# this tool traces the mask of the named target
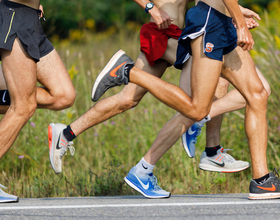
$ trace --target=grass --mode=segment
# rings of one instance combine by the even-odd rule
[[[124,195],[137,193],[125,184],[123,179],[131,167],[135,165],[148,150],[160,129],[175,112],[158,101],[148,93],[139,106],[96,126],[81,134],[75,141],[76,152],[73,158],[68,155],[64,157],[64,172],[60,175],[55,175],[51,168],[48,158],[47,126],[51,122],[68,124],[80,116],[93,105],[90,98],[92,85],[97,75],[107,62],[114,52],[121,48],[125,50],[132,58],[136,59],[139,52],[138,32],[128,34],[124,32],[109,36],[100,34],[92,36],[85,35],[84,43],[73,43],[69,41],[60,42],[56,47],[62,58],[72,78],[77,94],[76,102],[71,108],[57,112],[39,109],[22,130],[14,145],[1,160],[0,167],[0,183],[9,187],[8,191],[21,197],[52,197],[75,196]],[[251,177],[251,169],[239,173],[231,174],[225,174],[201,171],[198,167],[200,156],[205,146],[205,134],[204,130],[198,140],[195,158],[189,159],[183,149],[180,140],[164,155],[155,168],[155,172],[161,187],[173,194],[227,193],[247,193]],[[270,170],[279,167],[279,157],[280,113],[278,109],[280,89],[279,82],[279,47],[273,39],[273,35],[264,27],[260,27],[254,34],[256,41],[256,50],[252,52],[256,64],[267,78],[272,88],[272,94],[269,99],[268,110],[268,151],[267,155]],[[237,113],[231,113],[225,114],[221,133],[221,144],[227,148],[233,148],[231,155],[238,159],[250,161],[248,146],[244,130],[244,110]],[[173,68],[169,68],[163,79],[178,85],[180,72]],[[105,93],[104,98],[116,93],[122,88],[115,88]]]

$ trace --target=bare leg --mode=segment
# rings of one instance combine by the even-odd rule
[[[221,70],[222,66],[222,61],[212,60],[209,62],[210,59],[203,54],[202,43],[202,36],[192,41],[193,54],[192,77],[192,90],[193,98],[191,98],[180,88],[155,77],[143,71],[136,67],[132,68],[130,72],[130,81],[139,85],[146,89],[157,98],[164,103],[170,107],[178,111],[186,116],[195,120],[201,120],[209,113],[212,101]],[[208,72],[210,68],[214,73],[210,75]],[[185,71],[185,66],[184,66],[182,71]]]
[[[39,108],[44,108],[54,110],[59,110],[64,109],[71,106],[74,102],[75,98],[75,90],[69,75],[60,57],[55,49],[45,56],[41,58],[37,65],[37,79],[45,88],[37,88],[37,95],[36,97]]]
[[[133,83],[129,83],[129,84],[125,86],[121,92],[113,96],[107,98],[100,101],[80,117],[72,123],[70,125],[72,130],[75,134],[77,136],[89,128],[112,117],[136,106],[140,101],[147,91],[141,87]],[[162,76],[165,71],[167,67],[167,62],[162,62],[151,67],[146,59],[145,54],[141,53],[136,62],[136,66],[152,74],[157,78]]]
[[[254,63],[251,57],[247,51],[243,51],[239,46],[233,51],[225,56],[225,68],[230,70],[231,74],[225,71],[224,75],[240,92],[245,98],[247,102],[245,118],[245,128],[248,139],[251,156],[253,175],[254,179],[260,178],[268,173],[267,162],[266,158],[267,140],[267,128],[266,111],[267,99],[268,95],[255,69]]]
[[[36,97],[38,108],[44,108],[54,110],[59,110],[64,109],[71,106],[74,102],[75,98],[75,91],[73,85],[65,67],[61,59],[55,49],[52,52],[41,58],[37,65],[37,79],[44,87],[37,87]],[[2,69],[0,65],[0,89],[3,90],[7,89]],[[4,114],[7,110],[9,106],[0,105],[0,113]]]
[[[5,77],[8,87],[10,94],[11,100],[11,104],[8,110],[0,122],[0,137],[1,141],[0,158],[5,154],[12,145],[21,129],[33,114],[36,108],[36,68],[36,64],[26,53],[22,47],[17,37],[14,43],[12,51],[1,50],[2,63]]]
[[[218,116],[213,118],[212,120],[206,123],[206,147],[210,147],[208,148],[214,147],[218,145],[220,145],[220,131],[223,118],[223,116],[222,114]],[[228,81],[220,77],[215,94],[215,99],[219,99],[226,95],[229,83]]]

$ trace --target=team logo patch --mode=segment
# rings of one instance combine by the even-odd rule
[[[209,42],[205,44],[207,45],[206,46],[205,51],[209,53],[213,51],[214,46],[215,45]]]

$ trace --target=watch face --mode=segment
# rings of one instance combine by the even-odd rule
[[[153,7],[153,4],[152,3],[148,3],[147,5],[147,9],[148,7],[149,9]]]

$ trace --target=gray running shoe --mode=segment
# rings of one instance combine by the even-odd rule
[[[249,193],[249,199],[255,200],[268,199],[273,199],[280,198],[280,184],[279,175],[275,168],[273,174],[271,171],[269,174],[269,178],[263,181],[262,183],[258,184],[255,180],[251,180],[249,188],[250,195]]]
[[[97,102],[100,98],[107,90],[116,86],[119,86],[123,84],[128,84],[129,80],[128,76],[130,69],[134,66],[134,62],[131,58],[127,56],[123,50],[119,50],[110,60],[98,76],[94,84],[92,91],[92,101]]]
[[[49,156],[52,167],[56,174],[58,174],[62,172],[62,158],[66,153],[68,149],[69,149],[72,156],[73,156],[75,152],[75,148],[71,145],[73,145],[73,141],[68,141],[63,134],[63,131],[67,126],[63,124],[58,124],[51,123],[48,127],[49,150]]]
[[[0,203],[6,203],[17,202],[19,201],[19,197],[18,197],[14,195],[9,194],[3,191],[1,188],[6,189],[7,189],[6,187],[0,184]]]
[[[238,172],[246,169],[250,166],[249,162],[239,160],[235,160],[232,156],[226,153],[229,149],[226,149],[222,148],[217,151],[217,154],[211,157],[208,157],[205,151],[202,154],[200,160],[199,168],[206,171],[210,171],[228,173]]]

